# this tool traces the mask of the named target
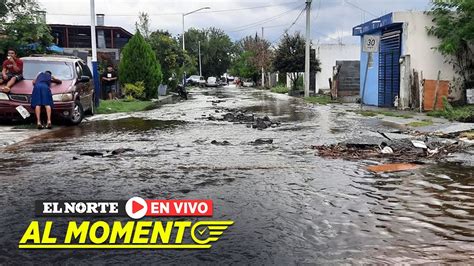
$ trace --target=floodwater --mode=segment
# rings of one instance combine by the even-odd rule
[[[311,106],[283,95],[274,95],[251,89],[220,88],[216,89],[195,89],[191,99],[130,116],[112,115],[84,123],[79,126],[60,129],[7,148],[0,153],[0,198],[3,203],[0,213],[0,263],[94,263],[109,264],[192,263],[221,264],[386,263],[474,262],[474,167],[452,164],[428,165],[420,169],[388,174],[374,174],[365,169],[372,161],[351,161],[327,159],[316,156],[311,146],[338,142],[351,137],[391,129],[371,118],[364,118],[345,111],[345,106]],[[134,195],[148,199],[197,199],[208,198],[214,201],[214,220],[234,220],[236,222],[210,250],[19,250],[18,242],[31,220],[47,220],[34,217],[34,200],[101,199],[126,200]],[[259,116],[267,115],[282,123],[279,127],[262,130],[253,129],[241,124],[205,119],[211,114],[217,117],[224,112],[223,108],[246,110]],[[117,148],[131,148],[135,150],[110,157],[92,157],[78,155],[85,152],[96,151],[106,154]],[[249,143],[259,138],[272,138],[273,144],[253,145]],[[71,218],[55,218],[56,225],[63,226]],[[212,140],[230,142],[228,146],[212,145]]]

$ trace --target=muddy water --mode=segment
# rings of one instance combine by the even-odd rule
[[[80,126],[62,129],[9,148],[0,153],[0,198],[3,204],[0,214],[0,263],[42,262],[67,263],[175,263],[232,263],[271,264],[320,263],[474,262],[474,168],[455,165],[433,165],[407,172],[376,175],[364,169],[371,161],[353,162],[320,158],[314,155],[311,145],[337,142],[353,136],[389,129],[372,119],[362,118],[345,111],[345,106],[308,106],[285,96],[274,96],[250,89],[241,90],[227,89],[194,90],[192,99],[128,117],[112,114],[105,120],[91,121]],[[209,198],[214,200],[214,218],[235,220],[235,224],[211,250],[198,251],[178,250],[90,250],[31,251],[17,249],[19,239],[33,217],[33,201],[40,199],[127,199],[132,196],[154,199],[163,198]],[[263,130],[252,129],[240,124],[206,120],[207,115],[219,115],[224,108],[235,108],[269,116],[282,122],[280,127]],[[115,148],[131,148],[135,150],[112,157],[96,157],[78,156],[82,152],[97,151],[107,154]],[[258,138],[272,138],[274,143],[255,146],[248,143]],[[211,145],[212,140],[231,142],[228,146]],[[54,219],[59,226],[65,225],[67,218]]]

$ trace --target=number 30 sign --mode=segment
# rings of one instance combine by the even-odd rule
[[[380,38],[380,36],[376,35],[364,35],[363,40],[363,52],[378,52],[379,48]]]

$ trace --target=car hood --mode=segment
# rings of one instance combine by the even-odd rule
[[[10,94],[31,94],[33,89],[33,87],[32,80],[23,80],[19,82],[12,86]],[[51,88],[52,94],[58,94],[68,92],[73,82],[72,80],[67,80],[62,82],[62,84],[51,83]],[[0,89],[4,87],[4,85],[0,85]]]

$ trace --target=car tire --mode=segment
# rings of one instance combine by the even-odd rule
[[[69,123],[72,125],[76,125],[80,124],[84,117],[84,111],[82,105],[79,100],[76,100],[74,104],[74,108],[71,114],[69,119]]]
[[[91,98],[90,108],[84,113],[87,115],[93,116],[94,115],[96,110],[95,111],[96,106],[95,108],[95,103],[94,98],[95,100],[95,94],[93,94]]]

